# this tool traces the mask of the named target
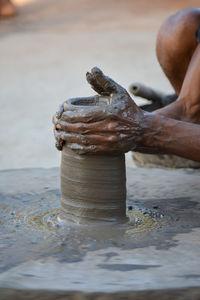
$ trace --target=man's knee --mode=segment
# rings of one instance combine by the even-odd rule
[[[197,43],[195,37],[195,32],[200,22],[200,9],[191,7],[181,10],[167,18],[161,27],[158,33],[157,40],[156,48],[158,57],[158,59],[160,55],[160,51],[170,51],[171,55],[173,55],[173,51],[179,50],[181,47],[187,50],[187,47],[196,47]]]

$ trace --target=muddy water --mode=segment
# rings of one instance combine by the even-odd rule
[[[130,223],[107,226],[78,225],[60,222],[58,217],[61,197],[59,186],[59,171],[57,167],[53,169],[29,169],[4,171],[0,172],[0,287],[15,288],[21,289],[78,291],[87,292],[114,292],[152,289],[177,288],[199,285],[199,242],[200,230],[199,173],[192,171],[171,171],[151,169],[127,169],[128,184],[127,207],[127,214],[130,219]]]
[[[60,261],[64,260],[69,262],[80,261],[89,250],[100,249],[111,246],[124,247],[133,247],[133,244],[139,245],[139,239],[142,242],[146,235],[155,231],[162,225],[162,215],[155,215],[145,214],[139,209],[127,208],[128,223],[106,226],[96,226],[78,225],[61,221],[59,217],[60,211],[60,194],[57,189],[39,194],[17,194],[13,196],[5,195],[1,196],[0,219],[1,228],[0,231],[1,235],[0,242],[0,255],[1,259],[0,268],[1,272],[6,270],[22,262],[32,259],[36,260],[42,257],[55,256]],[[13,254],[13,246],[15,250]]]

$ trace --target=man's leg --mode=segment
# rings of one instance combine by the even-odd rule
[[[200,60],[200,50],[198,50],[199,46],[195,37],[195,33],[200,23],[200,9],[194,8],[187,8],[173,15],[166,20],[162,26],[158,34],[156,49],[158,59],[162,68],[175,90],[178,96],[177,101],[161,109],[156,111],[156,113],[162,114],[172,118],[183,120],[191,122],[200,123],[200,90],[198,82],[200,83],[200,72],[197,70],[200,68],[199,64]]]

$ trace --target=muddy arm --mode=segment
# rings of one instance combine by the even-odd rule
[[[55,117],[54,122],[57,134],[59,139],[64,141],[71,145],[72,149],[78,152],[92,154],[96,154],[109,153],[113,155],[115,153],[124,153],[133,149],[137,151],[163,153],[175,154],[193,160],[200,161],[200,125],[189,123],[168,118],[161,115],[149,113],[145,112],[135,104],[125,89],[108,77],[104,75],[102,71],[97,68],[93,68],[91,73],[87,73],[87,79],[94,89],[100,93],[109,95],[111,104],[108,113],[105,114],[104,109],[98,111],[98,117],[93,113],[87,115],[69,111],[64,104],[64,111],[59,119]]]
[[[136,150],[136,151],[144,153],[148,153],[173,154],[196,161],[200,162],[200,125],[176,120],[159,115],[148,114],[146,118],[146,131],[147,132],[143,131],[143,145],[142,142]]]

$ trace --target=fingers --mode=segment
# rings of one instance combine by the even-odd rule
[[[78,123],[74,123],[66,122],[59,120],[57,124],[55,126],[58,130],[63,131],[67,133],[88,134],[88,133],[93,134],[98,133],[111,133],[109,134],[116,133],[127,134],[131,132],[133,127],[132,124],[124,124],[124,122],[121,122],[113,119],[106,119],[108,120],[104,120],[93,123],[81,123],[83,122]]]
[[[70,143],[72,144],[68,144],[68,147],[75,151],[76,153],[81,154],[89,154],[94,155],[92,154],[99,155],[109,155],[109,154],[113,156],[114,155],[118,155],[127,152],[131,150],[131,146],[122,148],[121,146],[121,148],[113,146],[101,145],[90,145],[88,146],[82,145],[75,143]]]
[[[63,147],[63,143],[67,142],[67,146],[79,154],[98,154],[96,153],[103,154],[113,153],[113,147],[112,145],[116,142],[117,138],[116,136],[109,136],[105,137],[97,135],[90,136],[90,135],[85,136],[77,134],[67,133],[61,131],[57,131],[55,134],[56,140],[56,145],[57,149],[61,151]]]
[[[57,111],[56,112],[56,116],[59,120],[61,118],[62,114],[64,111],[64,106],[65,102],[63,102],[59,107]]]
[[[60,142],[56,141],[55,145],[57,149],[57,150],[62,151],[64,143],[62,140]]]
[[[108,95],[110,94],[106,92],[101,85],[99,85],[93,75],[94,74],[92,74],[88,72],[86,74],[86,78],[88,82],[91,86],[98,94],[103,95]]]
[[[54,125],[54,129],[53,130],[55,139],[56,139],[55,145],[56,147],[59,151],[63,151],[62,150],[64,144],[64,141],[62,140],[60,135],[59,128],[57,128],[59,120],[57,119],[57,115],[56,113],[53,117],[52,121]]]
[[[61,151],[65,142],[68,147],[80,154],[83,153],[94,154],[123,153],[127,152],[134,147],[133,142],[133,135],[130,129],[120,133],[118,129],[116,132],[117,123],[109,122],[105,128],[105,124],[101,124],[104,125],[101,130],[99,125],[94,133],[93,124],[81,124],[83,123],[75,124],[66,123],[63,126],[61,122],[55,126],[59,126],[59,130],[54,129],[54,133],[56,141],[56,145],[57,149]],[[65,131],[62,131],[64,127]],[[81,127],[84,125],[85,127]]]
[[[53,114],[52,123],[56,126],[58,122],[57,116],[57,112],[54,116]]]
[[[83,135],[72,133],[60,132],[59,134],[62,140],[67,142],[67,144],[72,143],[76,143],[80,145],[88,146],[93,145],[110,145],[110,146],[118,142],[119,138],[117,135],[94,135],[96,134],[90,135]]]
[[[75,123],[73,124],[68,122],[64,122],[60,121],[59,124],[56,125],[56,128],[67,133],[71,133],[84,134],[98,132],[103,132],[105,129],[104,122],[98,121],[100,122],[92,123]]]
[[[118,92],[118,91],[123,88],[113,80],[104,74],[98,67],[94,67],[91,71],[98,84],[107,92],[110,94],[113,93]]]
[[[110,154],[124,153],[129,151],[134,148],[133,137],[131,134],[123,134],[118,135],[114,134],[100,135],[98,134],[84,135],[73,133],[67,133],[62,131],[58,131],[54,130],[54,134],[56,139],[56,148],[60,151],[62,151],[64,143],[66,142],[68,147],[80,154],[86,153],[89,154],[107,154],[112,153]]]
[[[53,130],[54,132],[54,134],[56,141],[55,145],[58,150],[61,151],[62,151],[62,149],[64,145],[65,141],[64,143],[64,140],[62,140],[61,135],[61,133],[55,129]]]
[[[85,123],[94,122],[100,121],[110,116],[111,114],[110,112],[105,110],[105,109],[98,107],[94,107],[91,109],[83,109],[72,111],[65,111],[63,112],[61,120],[67,122],[74,123],[81,122]]]
[[[135,114],[135,107],[134,103],[125,89],[103,73],[99,68],[95,67],[91,72],[86,74],[87,80],[98,94],[106,96],[110,96],[111,101],[110,105],[102,106],[95,105],[91,108],[90,104],[82,107],[77,103],[78,109],[73,109],[73,101],[70,108],[70,101],[63,103],[59,108],[56,114],[53,118],[54,128],[54,133],[56,140],[56,146],[58,150],[62,150],[64,142],[79,148],[73,149],[79,151],[85,151],[85,153],[106,153],[116,151],[121,151],[121,146],[125,147],[124,140],[121,135],[128,135],[131,131],[133,126],[132,118],[129,117]],[[116,139],[120,134],[121,138]],[[77,99],[82,101],[82,99]]]
[[[88,81],[94,89],[96,91],[102,95],[111,95],[112,93],[116,93],[120,91],[125,91],[122,87],[113,80],[104,74],[99,68],[95,67],[91,70],[91,73],[87,72],[86,77]]]
[[[81,123],[72,123],[60,121],[56,126],[57,129],[61,131],[63,131],[67,133],[69,132],[74,133],[87,134],[89,132],[93,132],[94,130],[94,125],[93,123],[89,124]]]

